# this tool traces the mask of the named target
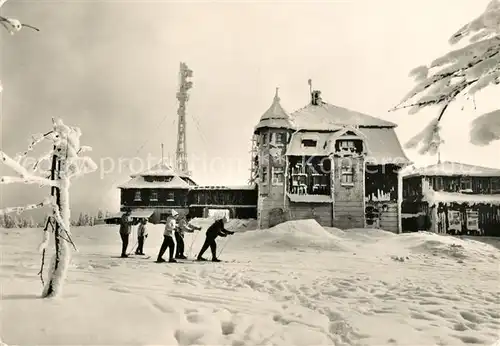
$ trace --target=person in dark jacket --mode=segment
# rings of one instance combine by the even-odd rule
[[[219,236],[223,237],[234,234],[234,232],[226,230],[224,227],[225,218],[216,220],[207,230],[206,233],[206,239],[197,257],[197,261],[207,261],[202,256],[206,250],[210,247],[212,255],[212,262],[221,262],[218,258],[216,253],[217,247],[215,239]]]
[[[128,209],[122,216],[120,222],[120,227],[119,231],[122,243],[122,247],[121,256],[122,258],[126,258],[128,257],[127,253],[126,253],[129,242],[129,238],[133,222],[130,217],[131,213]]]

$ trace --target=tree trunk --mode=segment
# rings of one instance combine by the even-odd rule
[[[60,265],[61,261],[61,249],[60,228],[59,223],[55,220],[54,231],[55,254],[54,256],[53,263],[50,269],[49,276],[49,280],[44,289],[43,296],[45,298],[53,297],[56,292],[55,282],[57,269]],[[60,166],[60,161],[57,155],[53,155],[52,159],[51,172],[51,180],[55,180],[59,178]],[[58,187],[51,187],[51,196],[56,197],[56,201],[57,207],[60,212],[60,191]],[[53,211],[53,215],[56,213]]]

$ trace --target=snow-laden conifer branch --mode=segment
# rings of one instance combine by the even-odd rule
[[[496,110],[482,115],[475,119],[472,123],[470,133],[470,139],[471,143],[476,145],[481,146],[487,145],[493,141],[500,140],[500,110]]]
[[[460,96],[473,95],[488,86],[500,84],[500,0],[492,0],[482,14],[453,34],[449,41],[452,45],[469,36],[469,44],[434,60],[427,66],[420,66],[410,71],[410,76],[415,79],[416,85],[391,111],[410,107],[410,114],[416,114],[420,109],[430,106],[440,105],[441,109],[438,117],[431,122],[424,130],[415,136],[407,143],[407,147],[415,148],[422,143],[421,153],[436,153],[442,140],[439,135],[439,122],[442,118],[448,106]],[[477,144],[484,144],[500,138],[500,129],[497,124],[500,113],[492,112],[479,117],[473,124],[471,131],[471,142]],[[474,136],[485,136],[480,138]]]

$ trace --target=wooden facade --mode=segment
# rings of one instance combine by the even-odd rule
[[[414,174],[403,179],[403,190],[402,217],[403,231],[410,232],[424,230],[438,233],[460,235],[466,234],[475,235],[500,236],[500,169],[495,177],[492,168],[485,172],[483,167],[477,167],[477,169],[462,173],[456,172],[449,174],[444,170],[442,175],[435,173],[431,176],[427,176],[425,171],[421,174]]]
[[[400,232],[399,227],[399,217],[400,211],[398,207],[398,173],[402,166],[394,164],[378,165],[371,165],[367,164],[365,174],[365,190],[364,194],[365,202],[365,227],[379,228],[397,233]]]
[[[127,189],[121,189],[121,210],[129,209],[133,210],[144,209],[153,209],[155,212],[151,218],[151,222],[156,223],[165,218],[173,209],[183,214],[190,212],[196,217],[207,217],[209,209],[229,209],[231,218],[249,219],[257,217],[257,189],[244,187],[240,188],[214,187],[196,187],[189,189],[147,188]]]
[[[157,207],[172,208],[186,208],[188,205],[188,190],[187,189],[143,188],[136,189],[121,189],[121,203],[123,207],[138,208],[153,208]]]
[[[188,200],[190,213],[196,217],[207,217],[208,213],[210,209],[225,209],[229,210],[229,217],[240,219],[255,219],[257,216],[257,191],[256,187],[252,188],[240,188],[236,187],[232,188],[220,187],[197,187],[190,190],[188,194]]]

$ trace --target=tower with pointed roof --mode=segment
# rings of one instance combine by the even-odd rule
[[[285,198],[283,186],[285,182],[285,156],[287,144],[292,133],[293,125],[290,116],[280,104],[279,88],[276,88],[275,95],[271,105],[261,117],[258,124],[254,127],[254,132],[252,154],[252,172],[251,181],[257,183],[259,192],[258,205],[259,225],[263,227],[277,223],[284,216],[280,215],[273,215],[273,211],[283,210],[285,201]],[[271,213],[266,213],[269,209]]]

